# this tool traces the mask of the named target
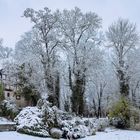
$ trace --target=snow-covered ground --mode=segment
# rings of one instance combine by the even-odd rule
[[[15,124],[15,123],[8,120],[6,118],[0,117],[0,124]]]
[[[80,140],[140,140],[140,132],[136,131],[123,130],[119,130],[111,129],[113,130],[107,129],[106,132],[98,132],[95,136],[87,137],[83,139]],[[20,134],[16,132],[0,132],[0,139],[5,140],[54,140],[51,138],[42,138],[30,136],[22,134]]]
[[[105,132],[97,132],[95,136],[92,136],[87,138],[81,139],[84,140],[140,140],[140,132],[138,131],[121,130],[117,130],[113,129],[115,130],[108,130]]]

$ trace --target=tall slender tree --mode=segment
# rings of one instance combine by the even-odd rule
[[[139,39],[138,34],[136,29],[136,25],[132,23],[125,19],[118,19],[118,21],[113,23],[108,29],[108,30],[106,34],[109,44],[110,48],[111,46],[114,52],[113,63],[115,67],[117,77],[118,77],[120,93],[123,96],[128,97],[129,93],[129,80],[130,78],[128,74],[127,75],[128,68],[129,70],[129,65],[127,65],[127,56],[128,52],[134,48],[137,44]]]

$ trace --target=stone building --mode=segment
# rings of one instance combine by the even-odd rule
[[[15,84],[13,83],[17,83],[12,81],[15,81],[15,77],[13,78],[9,76],[9,75],[2,72],[2,70],[0,70],[0,72],[1,84],[3,85],[3,89],[4,99],[15,103],[17,106],[18,107],[22,108],[28,106],[34,106],[35,104],[32,99],[31,99],[27,101],[24,96],[20,94],[16,91],[18,91],[18,86]]]

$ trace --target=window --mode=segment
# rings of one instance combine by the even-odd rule
[[[8,97],[10,97],[10,93],[8,91],[7,96]]]

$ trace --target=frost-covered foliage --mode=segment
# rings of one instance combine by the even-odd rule
[[[89,75],[89,73],[94,71],[100,64],[103,58],[103,54],[100,48],[102,40],[102,35],[99,30],[101,26],[101,19],[96,13],[92,12],[83,13],[78,7],[71,10],[56,11],[54,12],[48,8],[44,8],[43,10],[36,11],[33,9],[27,8],[24,12],[24,17],[29,18],[33,24],[33,29],[29,32],[25,33],[22,37],[20,41],[16,44],[15,55],[16,62],[21,64],[24,63],[28,64],[29,63],[32,68],[32,75],[30,78],[30,80],[41,94],[44,93],[48,96],[48,100],[58,107],[66,108],[66,110],[71,110],[77,114],[84,114],[84,100],[85,92],[88,87],[86,87]],[[60,105],[60,97],[64,101],[63,105]],[[81,105],[75,105],[79,103]]]
[[[101,24],[101,20],[99,16],[95,13],[93,12],[89,12],[83,13],[78,7],[75,8],[71,10],[63,10],[63,12],[60,12],[59,24],[60,26],[60,31],[64,37],[62,39],[63,44],[61,45],[64,45],[66,49],[65,53],[67,58],[68,72],[68,80],[69,88],[71,92],[71,99],[72,111],[78,114],[82,115],[84,112],[84,97],[86,89],[86,87],[88,79],[88,74],[91,67],[97,67],[97,66],[100,62],[102,58],[102,53],[100,49],[98,49],[102,41],[101,35],[99,31]]]
[[[98,120],[94,118],[89,119],[77,117],[69,113],[65,112],[62,111],[55,107],[56,106],[50,107],[50,105],[47,101],[43,100],[42,110],[45,112],[45,121],[49,128],[53,128],[56,127],[60,129],[63,133],[62,137],[66,138],[68,137],[79,138],[86,137],[84,136],[95,134],[95,131],[102,131],[106,126],[107,128],[108,123],[107,119],[104,119]],[[39,101],[40,103],[42,102],[40,101]]]
[[[27,122],[33,120],[29,116],[35,115],[41,119],[38,127],[36,123],[23,130],[32,133],[38,133],[35,129],[42,128],[42,132],[46,131],[48,135],[54,132],[60,136],[58,130],[63,132],[62,137],[85,137],[83,136],[94,134],[96,130],[103,131],[106,124],[99,119],[89,119],[84,122],[84,118],[79,118],[72,114],[63,111],[72,112],[79,116],[97,117],[98,118],[108,116],[110,109],[113,113],[114,117],[116,114],[120,117],[115,118],[115,123],[118,122],[124,125],[127,123],[123,120],[129,112],[122,111],[123,105],[118,109],[117,107],[111,108],[113,103],[116,103],[119,99],[121,95],[125,97],[126,96],[133,105],[139,108],[140,104],[139,87],[140,89],[140,50],[137,46],[139,41],[139,37],[137,31],[136,26],[128,20],[120,19],[109,27],[105,38],[100,30],[101,30],[101,19],[95,12],[82,12],[79,8],[75,7],[74,9],[68,10],[67,9],[60,11],[59,10],[53,11],[46,7],[43,9],[37,11],[28,7],[24,12],[23,17],[29,19],[33,25],[33,28],[28,32],[23,35],[16,45],[13,60],[5,63],[3,66],[6,74],[10,73],[8,77],[12,80],[7,81],[7,84],[11,83],[14,86],[18,86],[18,92],[27,95],[26,98],[31,97],[36,94],[40,98],[41,97],[47,99],[49,102],[45,100],[39,100],[36,110],[31,111],[34,108],[26,108],[29,112],[22,111],[21,114],[26,112],[25,119],[30,118]],[[3,56],[8,56],[9,50],[7,54],[0,40],[0,49]],[[38,116],[37,111],[41,111],[42,116]],[[36,102],[38,98],[31,100]],[[30,112],[37,112],[34,114],[30,113]]]
[[[112,120],[112,124],[118,128],[126,128],[130,127],[130,118],[131,114],[130,109],[130,105],[128,101],[129,100],[124,99],[126,98],[122,98],[112,107],[112,111],[111,109],[109,115],[110,116]]]
[[[115,94],[119,92],[118,89],[118,84],[116,76],[114,73],[112,66],[113,65],[109,62],[105,61],[105,59],[109,58],[109,56],[105,55],[104,58],[104,61],[102,61],[100,66],[95,69],[94,70],[94,71],[91,70],[89,74],[90,75],[88,79],[86,93],[85,91],[86,105],[87,105],[86,110],[87,110],[86,114],[87,114],[90,116],[103,117],[107,116],[109,109],[112,105],[117,99],[118,98],[118,94]],[[110,88],[111,87],[113,88]]]
[[[42,110],[41,110],[36,107],[27,107],[25,108],[19,113],[15,119],[16,122],[18,126],[17,127],[17,131],[23,133],[39,136],[46,137],[50,136],[49,135],[47,129],[47,128],[44,123],[43,120],[43,114]]]
[[[3,106],[5,106],[8,110],[12,110],[13,112],[17,112],[18,111],[17,107],[15,103],[9,100],[10,101],[6,100],[3,100],[1,104]]]
[[[27,8],[24,12],[24,17],[29,18],[34,25],[32,30],[31,33],[28,33],[31,35],[29,39],[25,36],[19,43],[19,45],[22,46],[21,43],[27,45],[27,51],[29,50],[32,55],[32,56],[36,57],[37,56],[41,65],[43,72],[43,77],[45,85],[45,88],[48,95],[48,100],[58,107],[59,107],[59,102],[57,102],[57,101],[59,97],[59,73],[58,69],[57,69],[59,65],[58,52],[57,50],[60,45],[58,26],[58,14],[57,12],[53,12],[48,8],[46,7],[42,10],[36,11],[33,9]]]
[[[63,133],[60,129],[54,128],[53,127],[50,131],[51,137],[56,139],[60,139],[62,137],[62,133]]]
[[[1,49],[0,54],[0,58],[3,59],[9,58],[10,54],[11,56],[12,48],[6,47],[3,45],[3,41],[4,40],[0,39],[0,51]]]
[[[12,121],[19,112],[19,110],[15,103],[9,100],[10,101],[4,100],[3,100],[0,105],[1,109],[1,113],[0,111],[2,117],[3,116],[9,118],[7,119],[12,119]]]
[[[103,119],[89,118],[85,118],[73,117],[73,119],[69,120],[65,120],[59,121],[60,124],[59,125],[61,126],[64,133],[63,137],[65,138],[69,137],[78,138],[82,138],[88,136],[97,134],[96,133],[96,131],[104,131],[104,130],[109,124],[108,119]]]
[[[33,127],[34,125],[38,127],[39,127],[40,124],[42,124],[42,119],[41,119],[43,114],[42,114],[41,110],[37,109],[39,108],[33,107],[27,107],[23,109],[18,115],[15,119],[16,122],[17,120],[18,124],[21,124],[17,127],[20,128],[25,126],[28,127]],[[28,118],[27,120],[25,119]]]
[[[120,41],[120,44],[125,41],[123,52],[122,57],[123,55],[122,62],[127,60],[127,55],[125,54],[132,46],[137,44],[137,34],[135,26],[126,20],[120,20],[112,25],[109,29],[107,33],[107,41],[112,47],[116,52],[109,51],[103,46],[104,38],[100,31],[101,23],[101,18],[97,14],[93,12],[88,12],[84,13],[77,7],[71,10],[66,10],[60,11],[58,10],[54,12],[47,8],[37,11],[28,7],[24,12],[24,17],[28,18],[33,23],[33,27],[31,31],[24,34],[21,39],[16,45],[15,53],[14,57],[16,63],[20,65],[25,64],[27,70],[31,70],[31,74],[28,80],[30,84],[34,86],[38,93],[42,94],[51,102],[59,108],[69,111],[71,110],[77,114],[84,115],[95,116],[99,117],[106,116],[110,107],[111,103],[118,98],[118,94],[120,90],[119,87],[118,73],[116,77],[116,74],[120,67],[118,55],[121,51],[121,50],[120,46],[116,47],[120,49],[120,50],[115,49],[112,45],[114,41]],[[125,82],[131,77],[128,71],[123,73],[125,73],[126,78]],[[116,65],[115,73],[111,66],[112,62]],[[121,34],[123,37],[121,41],[119,38],[115,39],[116,35],[117,36]],[[132,85],[133,82],[131,82],[132,90],[135,91],[135,86],[136,84]],[[110,62],[108,55],[110,54],[110,52],[113,57]],[[128,63],[126,63],[123,70],[127,69]],[[121,33],[121,25],[122,25],[124,29]],[[125,33],[125,29],[127,29],[127,33]],[[138,83],[137,79],[134,83]],[[60,104],[60,98],[62,102]],[[120,78],[121,75],[119,71]],[[130,39],[132,36],[132,40]]]
[[[95,135],[96,131],[104,131],[104,128],[108,126],[108,120],[107,118],[101,119],[89,118],[83,118],[77,117],[69,113],[61,111],[57,107],[53,106],[51,106],[51,104],[45,100],[41,100],[43,99],[39,100],[37,107],[27,107],[23,109],[15,119],[18,125],[17,127],[17,131],[20,132],[38,136],[46,137],[50,136],[54,138],[61,138],[59,137],[68,138],[73,138],[78,139],[76,138],[81,138],[92,135]]]
[[[132,102],[132,103],[135,107],[139,107],[140,103],[139,105],[140,101],[139,93],[140,83],[140,58],[139,56],[140,52],[140,48],[138,47],[134,49],[129,52],[127,59],[128,60],[127,62],[130,67],[129,68],[127,74],[128,74],[130,78],[129,82],[130,80],[129,84],[130,82],[130,98]]]
[[[129,96],[129,92],[130,86],[129,84],[130,76],[128,73],[129,69],[131,69],[131,65],[130,65],[127,63],[128,59],[127,57],[130,51],[132,51],[138,45],[139,39],[138,33],[136,27],[136,25],[132,23],[125,19],[118,19],[117,22],[115,22],[109,27],[107,32],[106,34],[109,44],[109,48],[110,46],[113,50],[113,63],[118,79],[119,84],[119,88],[121,95],[125,96]]]

